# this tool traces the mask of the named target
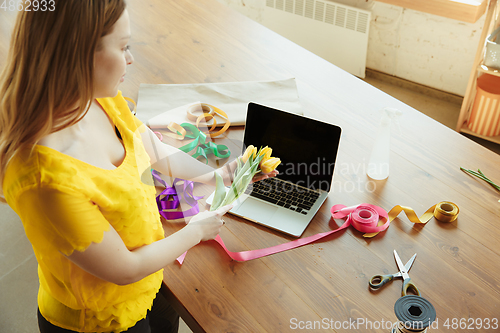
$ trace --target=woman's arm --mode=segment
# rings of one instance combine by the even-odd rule
[[[118,234],[112,226],[109,231],[105,232],[102,242],[92,244],[82,252],[75,251],[67,257],[70,261],[91,274],[104,280],[120,285],[130,284],[138,281],[172,263],[183,253],[200,242],[215,238],[219,232],[222,225],[221,218],[232,206],[226,206],[214,211],[200,213],[193,217],[185,227],[166,238],[134,250],[129,251]]]
[[[26,233],[35,250],[43,247],[46,254],[54,252],[59,252],[75,264],[89,273],[102,279],[120,285],[128,284],[138,281],[171,263],[180,255],[201,241],[212,239],[219,233],[222,223],[221,218],[232,206],[222,207],[215,211],[204,211],[191,218],[188,224],[182,229],[168,237],[133,250],[128,249],[119,235],[102,213],[99,207],[79,192],[70,190],[63,192],[59,190],[45,187],[34,187],[24,191],[17,200],[16,210],[26,225]],[[47,260],[54,260],[53,256]],[[44,260],[43,256],[38,260]]]

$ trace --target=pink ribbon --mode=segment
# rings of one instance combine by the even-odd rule
[[[218,234],[214,240],[222,247],[229,257],[236,261],[246,261],[259,258],[288,250],[312,243],[353,225],[356,230],[366,233],[377,233],[384,230],[389,226],[388,213],[380,207],[369,204],[362,204],[355,206],[347,207],[343,205],[334,205],[331,209],[331,214],[333,218],[340,219],[346,219],[342,226],[335,230],[329,231],[298,239],[282,244],[262,249],[237,252],[229,251],[221,238]],[[186,251],[184,254],[177,258],[177,260],[181,266],[187,253]],[[380,219],[386,222],[380,226],[378,225]]]

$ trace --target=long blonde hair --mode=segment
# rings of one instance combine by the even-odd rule
[[[0,184],[3,185],[3,179],[9,162],[16,153],[22,149],[31,148],[44,136],[72,125],[79,121],[87,112],[93,97],[94,61],[94,54],[102,37],[110,33],[114,24],[125,10],[126,5],[124,0],[61,0],[56,2],[54,11],[22,11],[18,14],[12,35],[6,64],[0,76]],[[1,185],[0,194],[3,194]],[[0,197],[1,202],[6,200]]]

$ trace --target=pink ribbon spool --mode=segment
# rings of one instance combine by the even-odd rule
[[[365,233],[377,233],[384,230],[389,226],[388,213],[380,207],[366,203],[355,206],[347,207],[343,205],[334,205],[331,209],[332,217],[342,219],[347,218],[346,222],[353,225],[356,230]],[[384,225],[378,226],[379,219],[385,221]]]
[[[351,214],[351,222],[354,227],[359,231],[367,233],[377,232],[381,231],[381,227],[377,227],[380,217],[379,213],[373,208],[369,206],[358,206]]]

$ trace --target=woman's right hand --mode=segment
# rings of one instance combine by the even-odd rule
[[[192,231],[199,233],[200,241],[204,241],[214,239],[218,235],[223,224],[222,216],[230,210],[234,206],[230,205],[226,205],[214,211],[206,211],[199,213],[190,219],[186,227],[194,229]]]

